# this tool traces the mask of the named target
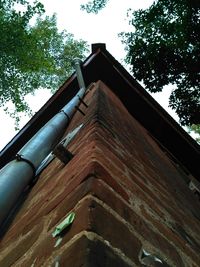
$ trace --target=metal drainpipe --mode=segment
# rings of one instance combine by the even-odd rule
[[[30,182],[34,177],[36,171],[40,164],[44,159],[53,149],[63,135],[70,120],[76,110],[76,106],[79,105],[80,101],[83,97],[86,90],[81,70],[80,60],[76,59],[74,63],[76,71],[78,81],[81,89],[79,91],[69,103],[63,107],[63,109],[57,114],[38,131],[30,140],[18,153],[15,160],[11,161],[4,167],[0,171],[0,226],[6,218],[9,212],[15,204],[18,198],[25,188]]]

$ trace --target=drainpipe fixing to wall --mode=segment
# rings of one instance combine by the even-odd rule
[[[37,132],[24,146],[18,153],[15,159],[10,162],[0,170],[0,225],[2,224],[15,204],[21,194],[27,185],[31,182],[34,177],[37,170],[40,164],[54,148],[58,143],[62,137],[65,132],[68,125],[72,117],[76,110],[76,106],[78,106],[84,96],[86,89],[83,78],[81,69],[80,60],[77,58],[74,62],[77,77],[80,89],[78,93],[64,106],[62,110],[58,113]]]

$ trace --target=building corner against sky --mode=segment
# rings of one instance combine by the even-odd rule
[[[200,263],[199,251],[200,247],[200,212],[199,188],[200,174],[199,165],[200,151],[198,145],[130,75],[107,50],[104,44],[94,44],[92,48],[92,52],[82,65],[82,73],[87,90],[83,97],[78,94],[79,100],[75,113],[61,138],[46,160],[42,161],[33,178],[22,190],[10,214],[1,225],[0,266],[71,266],[75,267],[82,266],[114,266],[118,267],[139,266],[188,266],[198,267]],[[79,90],[76,74],[73,74],[42,108],[36,115],[3,152],[1,164],[5,165],[12,160],[16,154],[40,129],[50,119],[58,114],[67,103],[74,103],[74,98]],[[35,167],[29,158],[19,154],[13,163],[23,162],[24,166],[33,171]],[[6,180],[0,172],[0,185]],[[69,115],[64,109],[62,112],[68,119]],[[46,142],[44,132],[44,139],[41,138],[40,143]],[[30,155],[37,148],[31,147]],[[20,183],[20,174],[16,179]]]
[[[80,10],[80,5],[87,1],[81,0],[71,1],[69,5],[65,0],[52,1],[46,0],[41,0],[45,7],[46,13],[47,15],[52,16],[55,12],[57,16],[58,26],[59,30],[66,30],[71,33],[73,33],[75,38],[86,40],[89,44],[101,42],[106,43],[108,49],[119,62],[123,62],[125,55],[124,47],[118,34],[121,32],[125,32],[130,30],[130,26],[126,15],[129,8],[136,10],[142,8],[146,8],[152,4],[153,0],[133,1],[126,0],[117,2],[114,0],[110,0],[108,6],[97,15],[87,13]],[[13,138],[16,133],[15,129],[14,120],[7,115],[0,109],[0,116],[2,121],[6,122],[0,134],[0,150]],[[42,89],[36,92],[35,96],[27,96],[26,98],[33,112],[37,112],[44,103],[50,98],[51,94],[49,90]],[[153,94],[153,96],[168,112],[172,116],[178,120],[178,119],[174,111],[168,108],[168,101],[171,89],[166,89],[161,93]],[[22,115],[20,121],[20,129],[30,120],[27,116]],[[12,109],[12,105],[8,107]]]

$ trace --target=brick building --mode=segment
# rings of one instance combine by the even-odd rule
[[[179,266],[200,267],[200,213],[199,190],[200,170],[199,166],[200,154],[198,145],[127,72],[109,53],[101,43],[92,46],[92,54],[83,62],[82,71],[87,90],[68,126],[62,139],[61,153],[50,154],[50,160],[40,165],[40,170],[37,174],[37,178],[23,189],[15,207],[1,226],[0,259],[0,267],[15,266],[33,267],[48,266],[99,267],[112,266],[117,267],[140,266]],[[66,82],[4,149],[1,153],[1,167],[8,163],[33,135],[68,102],[72,99],[79,89],[75,73]],[[63,154],[70,160],[67,164],[62,162]]]

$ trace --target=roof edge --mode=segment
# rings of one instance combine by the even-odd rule
[[[198,166],[200,159],[200,147],[182,128],[148,93],[124,68],[106,49],[105,44],[100,43],[92,45],[92,52],[83,63],[83,74],[86,86],[93,82],[101,80],[111,88],[115,94],[119,97],[130,113],[133,116],[146,128],[149,133],[165,147],[184,165],[190,170],[192,174],[200,180],[200,171]],[[11,160],[22,147],[37,131],[67,103],[68,103],[78,90],[78,83],[74,72],[57,91],[21,130],[3,149],[0,153],[1,162],[0,167],[1,167]],[[177,147],[181,147],[181,150]]]

